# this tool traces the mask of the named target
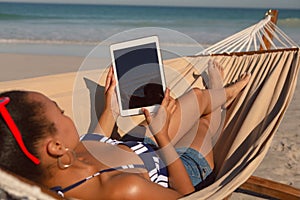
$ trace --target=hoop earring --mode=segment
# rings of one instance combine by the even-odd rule
[[[66,154],[63,155],[57,158],[57,163],[59,168],[62,169],[66,169],[70,167],[74,162],[76,155],[74,151],[69,149],[70,148],[66,148]],[[67,155],[68,157],[69,163],[65,164],[66,163],[63,163],[61,159],[64,155]]]

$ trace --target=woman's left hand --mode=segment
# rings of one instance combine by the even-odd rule
[[[105,88],[104,95],[105,93],[105,106],[103,111],[99,119],[98,118],[98,123],[94,131],[96,133],[100,133],[108,137],[110,137],[112,133],[116,121],[118,116],[119,116],[119,109],[117,101],[116,93],[115,92],[116,82],[114,76],[112,67],[110,66],[106,79]]]
[[[105,89],[105,101],[106,99],[105,106],[105,110],[109,110],[112,111],[112,112],[115,117],[119,116],[119,108],[117,100],[116,91],[115,93],[116,81],[114,75],[113,69],[111,65],[109,68],[109,70],[106,78]]]

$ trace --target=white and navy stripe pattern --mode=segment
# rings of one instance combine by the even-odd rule
[[[163,162],[160,158],[151,147],[147,144],[141,142],[135,141],[125,141],[125,142],[112,139],[109,138],[98,134],[86,134],[81,137],[81,141],[85,141],[89,140],[102,142],[112,144],[112,145],[123,144],[129,147],[130,148],[143,160],[145,168],[148,170],[148,173],[151,181],[160,185],[164,187],[168,187],[168,175],[167,170]]]

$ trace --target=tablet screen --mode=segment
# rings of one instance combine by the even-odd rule
[[[116,69],[120,94],[121,102],[123,109],[129,109],[145,107],[150,106],[157,104],[161,104],[162,100],[164,96],[164,88],[163,88],[159,61],[156,43],[150,43],[117,50],[113,52],[114,54]]]
[[[116,89],[117,90],[118,102],[121,116],[126,116],[140,114],[142,113],[141,107],[147,108],[151,112],[156,112],[164,97],[164,93],[166,86],[164,74],[158,39],[157,35],[113,44],[110,47],[112,58],[112,62],[117,82]]]

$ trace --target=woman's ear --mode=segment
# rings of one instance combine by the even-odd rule
[[[58,140],[57,140],[52,139],[48,141],[47,146],[47,151],[50,155],[55,157],[62,156],[66,151],[66,149],[64,145]]]

